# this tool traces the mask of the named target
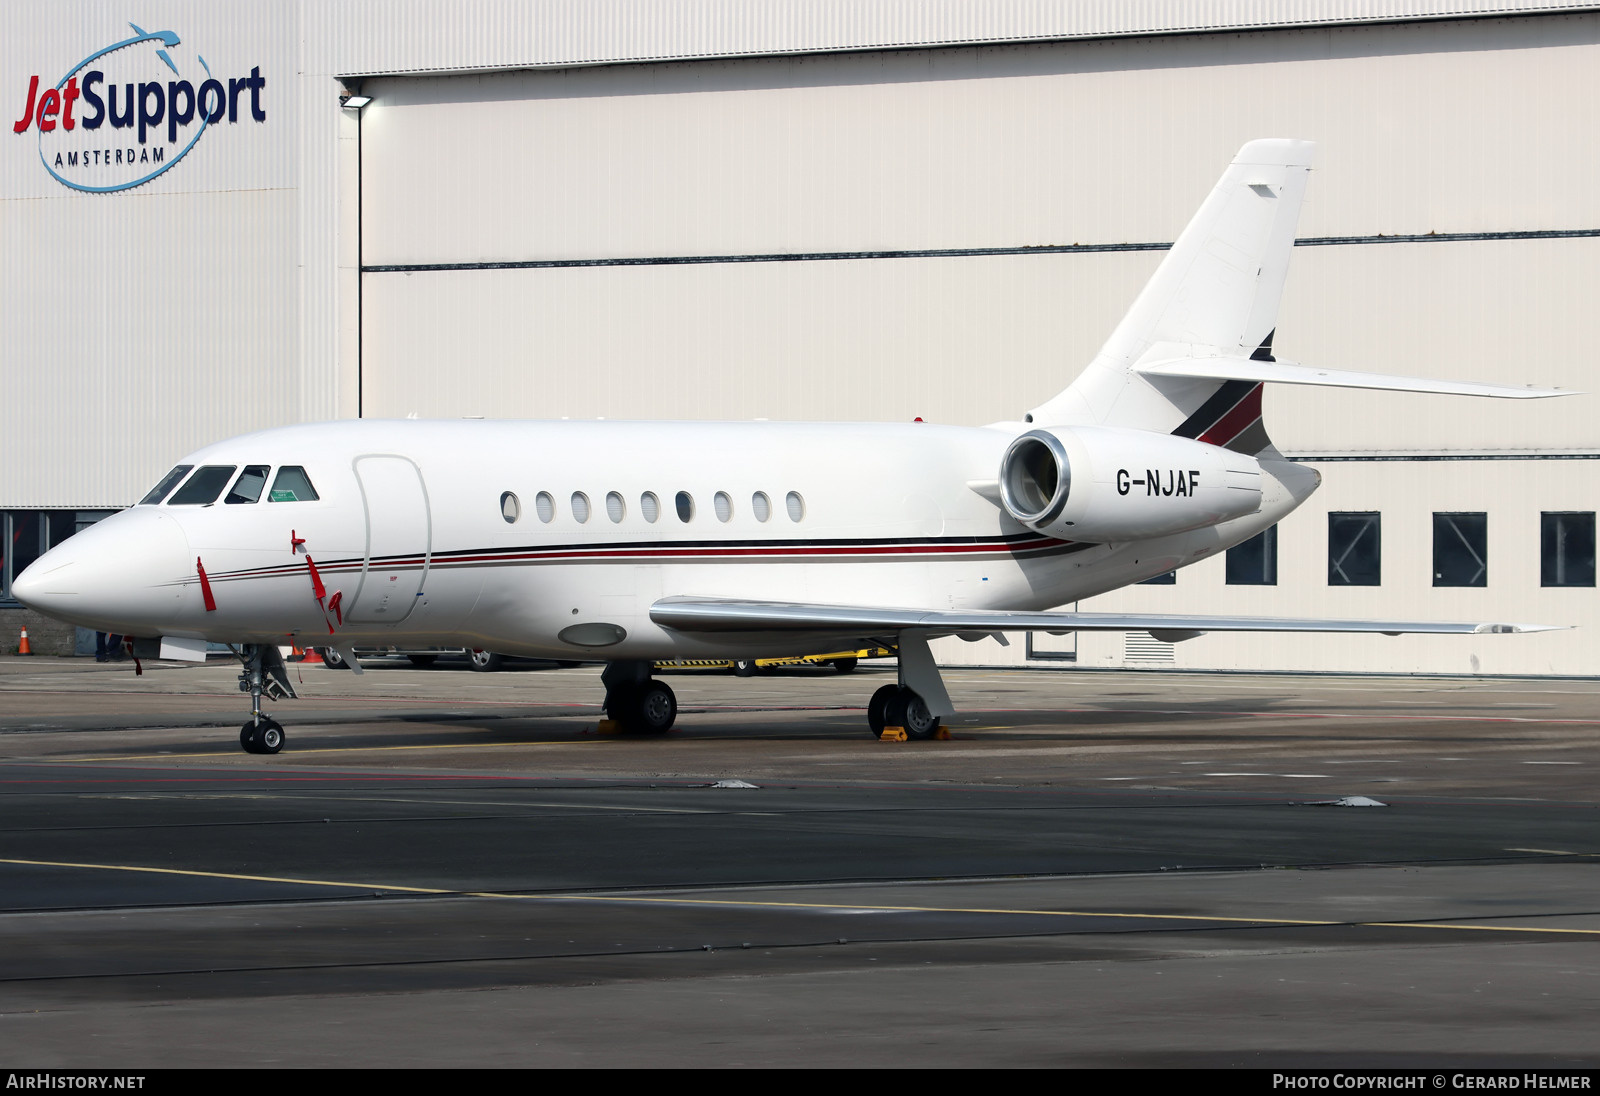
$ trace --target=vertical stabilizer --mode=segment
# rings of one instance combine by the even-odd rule
[[[1242,148],[1089,367],[1066,390],[1033,411],[1030,420],[1040,425],[1108,425],[1167,432],[1193,424],[1196,415],[1225,397],[1222,381],[1142,375],[1135,370],[1143,363],[1193,357],[1268,357],[1314,147],[1311,141],[1268,139],[1249,142]],[[1240,393],[1259,407],[1259,385],[1252,394]],[[1231,397],[1230,408],[1242,401]]]

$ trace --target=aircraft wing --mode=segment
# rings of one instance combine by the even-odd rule
[[[1175,641],[1214,631],[1356,633],[1498,634],[1557,630],[1566,626],[1492,622],[1447,622],[1220,616],[1144,613],[1094,613],[1047,611],[960,611],[884,608],[674,596],[655,601],[649,613],[654,623],[685,632],[787,633],[871,637],[911,630],[938,635],[1016,631],[1072,632],[1077,631],[1149,631],[1158,639]]]
[[[1241,357],[1214,356],[1186,358],[1156,362],[1137,367],[1137,371],[1146,375],[1222,380],[1235,380],[1424,393],[1513,398],[1541,398],[1578,394],[1572,390],[1473,382],[1438,380],[1319,368],[1288,361],[1258,360]]]

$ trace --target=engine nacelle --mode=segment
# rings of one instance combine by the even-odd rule
[[[1019,523],[1060,539],[1094,543],[1110,543],[1153,538],[1209,526],[1258,511],[1261,504],[1260,467],[1254,458],[1195,440],[1151,432],[1095,427],[1033,429],[1015,439],[1002,458],[999,481],[1004,507]]]

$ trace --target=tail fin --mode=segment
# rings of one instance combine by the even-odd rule
[[[1196,357],[1271,360],[1271,341],[1314,147],[1307,141],[1268,138],[1245,144],[1089,367],[1066,390],[1033,411],[1029,420],[1044,425],[1110,425],[1164,432],[1175,431],[1255,453],[1269,444],[1260,425],[1260,383],[1139,373],[1140,364]]]

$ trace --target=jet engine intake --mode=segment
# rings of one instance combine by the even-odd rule
[[[1114,543],[1158,537],[1213,525],[1259,511],[1261,503],[1260,468],[1255,458],[1187,438],[1142,431],[1094,427],[1033,429],[1014,439],[1002,459],[999,480],[1003,506],[1022,525],[1061,539],[1092,543]]]

